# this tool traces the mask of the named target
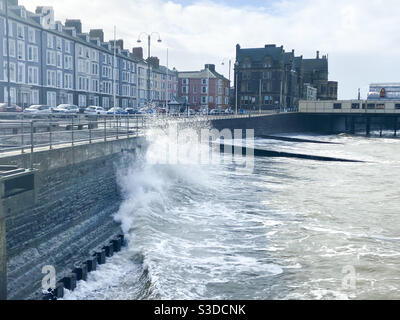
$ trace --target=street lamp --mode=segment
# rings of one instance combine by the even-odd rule
[[[237,60],[234,65],[235,67],[234,72],[235,70],[235,110],[236,116],[238,113],[238,71],[239,63]]]
[[[7,46],[7,74],[8,82],[7,80],[8,92],[8,107],[11,107],[11,87],[10,80],[11,82],[10,75],[10,53],[9,34],[9,24],[8,5],[8,0],[5,1],[6,17],[6,32],[7,42],[6,40]]]
[[[158,32],[153,32],[149,34],[145,32],[141,32],[139,36],[137,42],[139,43],[143,42],[141,40],[141,36],[143,35],[147,35],[148,41],[148,67],[147,71],[148,75],[147,87],[148,91],[148,103],[150,103],[151,98],[150,94],[151,90],[150,82],[151,83],[150,77],[151,73],[151,66],[149,58],[151,57],[151,38],[153,35],[157,35],[159,37],[158,38],[157,42],[160,43],[162,42],[160,35]]]

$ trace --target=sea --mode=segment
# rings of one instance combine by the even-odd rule
[[[369,137],[353,135],[284,134],[280,136],[325,142],[315,143],[254,138],[254,148],[292,153],[332,157],[361,161],[352,163],[319,161],[291,158],[254,157],[252,170],[245,170],[234,162],[224,161],[203,164],[157,163],[154,159],[162,155],[165,140],[153,138],[152,147],[143,157],[127,159],[116,167],[118,180],[124,200],[113,218],[121,224],[128,245],[87,276],[89,281],[79,281],[76,291],[66,292],[64,300],[139,300],[201,299],[224,300],[232,299],[261,300],[400,299],[400,140],[393,137],[393,133],[388,131],[381,138],[376,131]]]

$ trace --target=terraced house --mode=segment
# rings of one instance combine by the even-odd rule
[[[183,98],[190,107],[197,110],[225,109],[229,107],[230,84],[229,80],[217,72],[214,64],[206,64],[204,69],[199,71],[186,71],[178,73],[179,81],[179,96]]]
[[[0,42],[1,49],[0,62],[0,102],[8,102],[8,86],[12,102],[24,107],[34,104],[45,104],[53,106],[64,103],[72,103],[82,107],[93,105],[101,106],[108,108],[114,106],[114,89],[116,94],[115,105],[123,107],[137,107],[137,66],[138,60],[127,50],[123,49],[123,40],[104,42],[104,32],[100,29],[93,30],[89,33],[82,33],[82,23],[78,20],[67,20],[64,25],[59,21],[54,21],[54,10],[50,7],[38,7],[34,13],[28,11],[22,6],[18,6],[18,0],[0,0],[0,23],[1,27]],[[8,29],[6,22],[6,1],[8,1]],[[11,63],[8,69],[8,59]],[[11,76],[8,82],[8,72]]]

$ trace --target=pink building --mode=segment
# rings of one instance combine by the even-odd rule
[[[228,79],[215,71],[215,65],[211,64],[206,64],[205,69],[198,71],[178,72],[178,96],[184,98],[188,104],[193,109],[199,110],[216,109],[226,109],[229,105],[230,84]],[[209,101],[207,102],[207,96]]]

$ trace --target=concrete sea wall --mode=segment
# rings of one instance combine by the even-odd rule
[[[36,201],[31,206],[19,205],[13,195],[2,200],[6,213],[8,288],[8,299],[42,299],[41,283],[43,278],[42,267],[49,265],[55,268],[58,281],[70,273],[74,266],[88,258],[105,243],[121,232],[120,227],[111,216],[118,210],[121,200],[121,195],[117,184],[116,169],[122,152],[139,152],[145,143],[141,137],[82,145],[35,153],[33,161],[37,170],[35,177]],[[0,164],[13,164],[25,168],[31,159],[29,154],[0,158]]]

